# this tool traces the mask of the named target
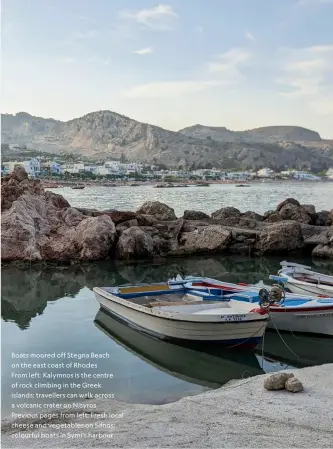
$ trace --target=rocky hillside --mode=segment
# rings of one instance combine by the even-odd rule
[[[212,139],[223,142],[278,142],[284,141],[295,142],[320,142],[321,138],[318,133],[305,128],[294,126],[272,126],[262,127],[250,130],[242,131],[231,131],[224,127],[214,127],[199,125],[199,124],[179,130],[179,132],[187,136],[202,139]]]
[[[110,111],[99,111],[65,122],[32,116],[22,112],[15,115],[7,114],[2,115],[2,143],[31,145],[34,149],[51,153],[68,152],[93,158],[120,158],[122,154],[131,160],[163,164],[174,167],[203,168],[219,167],[229,169],[233,168],[256,169],[266,166],[276,169],[297,167],[317,171],[325,170],[333,165],[332,152],[322,152],[318,146],[321,142],[319,134],[302,128],[292,127],[272,127],[260,128],[251,131],[235,132],[222,128],[203,127],[199,125],[185,129],[180,132],[174,132],[155,126],[140,122]],[[289,141],[301,137],[308,144],[294,143]],[[310,138],[317,144],[317,148],[310,146]]]

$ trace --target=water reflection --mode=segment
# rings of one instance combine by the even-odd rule
[[[182,380],[211,388],[217,388],[232,379],[236,379],[264,373],[254,353],[249,351],[245,352],[225,349],[220,345],[195,344],[181,345],[164,341],[138,331],[123,323],[106,312],[99,310],[95,319],[96,326],[114,341],[126,349],[156,368]]]
[[[91,289],[95,286],[117,285],[127,283],[152,282],[161,281],[179,274],[184,275],[207,276],[232,282],[256,282],[262,279],[268,281],[269,274],[276,273],[279,268],[280,258],[255,258],[228,256],[179,258],[164,260],[157,262],[150,261],[133,263],[108,262],[94,263],[79,266],[55,267],[43,269],[33,268],[29,270],[21,270],[13,267],[2,269],[2,318],[6,321],[13,321],[22,329],[27,329],[32,319],[38,315],[42,314],[48,303],[68,296],[73,297],[84,287]],[[299,259],[294,261],[318,267],[321,272],[333,273],[333,262]]]

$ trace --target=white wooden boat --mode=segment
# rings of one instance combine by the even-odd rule
[[[212,342],[218,342],[229,347],[255,347],[262,338],[267,325],[268,315],[260,308],[254,308],[253,304],[231,299],[227,301],[217,301],[211,296],[203,302],[203,297],[209,295],[202,292],[193,292],[178,284],[161,284],[115,287],[94,287],[94,291],[101,308],[116,316],[137,329],[163,339],[170,340]]]
[[[264,374],[253,351],[232,351],[218,344],[211,344],[187,342],[183,344],[165,341],[135,329],[105,310],[99,309],[94,321],[95,325],[110,338],[125,349],[159,370],[179,379],[211,388],[218,388],[232,379],[238,379],[244,377],[244,372],[248,375]]]
[[[315,272],[311,270],[311,267],[285,261],[281,262],[282,269],[279,271],[279,275],[285,278],[284,283],[285,287],[292,292],[305,295],[322,295],[333,296],[333,276],[328,275]]]
[[[333,336],[333,298],[309,296],[282,292],[280,297],[275,299],[276,287],[265,288],[259,288],[255,286],[246,286],[235,284],[225,283],[215,280],[211,283],[207,280],[189,282],[185,285],[190,288],[207,294],[202,299],[213,299],[223,301],[230,299],[252,303],[260,303],[265,295],[266,297],[266,306],[271,319],[268,323],[268,328],[272,328],[289,331],[320,334]],[[285,282],[284,276],[270,276],[270,278],[276,281]],[[268,299],[272,296],[271,300]]]

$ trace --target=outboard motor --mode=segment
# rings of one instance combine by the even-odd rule
[[[259,305],[262,307],[269,307],[269,306],[277,303],[281,304],[284,302],[285,298],[285,292],[284,288],[280,285],[278,284],[274,284],[270,291],[269,289],[265,287],[259,290]]]

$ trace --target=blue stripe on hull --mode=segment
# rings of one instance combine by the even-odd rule
[[[106,313],[120,321],[137,330],[138,331],[145,333],[165,341],[183,342],[187,342],[213,344],[219,344],[227,347],[230,346],[236,346],[240,348],[255,348],[262,339],[262,337],[254,337],[241,339],[223,340],[203,340],[185,339],[167,336],[147,329],[140,326],[127,319],[120,315],[115,312],[109,310],[102,305],[100,305],[102,310]]]

